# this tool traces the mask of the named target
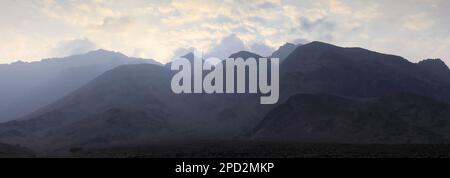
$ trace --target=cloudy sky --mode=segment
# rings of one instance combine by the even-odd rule
[[[414,62],[427,58],[441,58],[450,65],[450,1],[446,0],[285,0],[176,0],[172,1],[146,0],[42,0],[0,0],[0,63],[8,63],[19,60],[32,61],[52,57],[58,57],[81,53],[100,48],[121,52],[130,56],[151,58],[164,63],[173,57],[195,49],[210,55],[221,57],[236,51],[244,49],[266,55],[279,46],[287,42],[304,43],[310,41],[322,41],[343,46],[358,46],[381,52],[400,55]]]

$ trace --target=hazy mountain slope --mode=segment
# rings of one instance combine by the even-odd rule
[[[167,133],[171,138],[184,137],[188,138],[197,137],[211,137],[215,134],[222,134],[224,129],[215,128],[210,126],[218,125],[214,115],[225,103],[220,101],[223,97],[205,97],[208,95],[175,95],[170,88],[171,71],[163,66],[146,64],[126,65],[118,67],[105,73],[85,86],[54,103],[28,116],[28,120],[8,122],[0,125],[0,140],[10,143],[20,143],[35,148],[45,148],[49,146],[67,146],[76,144],[91,145],[99,145],[89,141],[100,138],[104,138],[108,135],[115,137],[105,142],[112,143],[125,140],[117,139],[122,137],[145,138],[154,136],[157,132],[153,133],[151,127],[159,128],[154,130],[168,129],[174,132]],[[117,118],[121,123],[113,126],[107,121],[116,117],[109,111],[117,111]],[[144,127],[146,123],[158,123],[154,126]],[[71,137],[73,141],[66,141],[67,137]],[[125,142],[134,140],[130,139]],[[130,133],[137,133],[128,135]]]
[[[301,142],[323,142],[346,143],[448,143],[450,140],[450,105],[427,98],[410,94],[399,94],[391,95],[371,100],[362,100],[346,98],[322,94],[301,94],[293,96],[285,103],[270,112],[264,119],[254,132],[253,138],[260,140],[285,140]]]
[[[120,65],[129,64],[147,63],[158,64],[156,61],[143,59],[133,58],[128,57],[122,54],[103,50],[98,50],[89,53],[61,58],[49,59],[45,59],[41,61],[28,63],[18,62],[0,67],[0,83],[2,86],[0,89],[0,122],[22,117],[29,113],[54,101],[82,86],[102,73],[115,67]]]
[[[266,108],[270,108],[273,106],[263,106],[259,104],[259,95],[255,94],[216,94],[212,95],[206,94],[190,94],[186,95],[181,95],[176,98],[182,98],[182,101],[189,102],[189,106],[183,106],[177,110],[184,110],[187,108],[189,110],[182,115],[193,115],[190,117],[199,118],[203,118],[204,122],[208,122],[209,128],[202,128],[205,129],[211,129],[212,127],[213,134],[220,135],[228,137],[238,135],[243,130],[247,130],[253,128],[253,123],[263,116],[265,114]],[[252,52],[244,51],[240,51],[229,55],[229,58],[244,58],[242,59],[254,58],[258,60],[261,56]],[[191,61],[195,58],[192,53],[183,56]],[[204,77],[208,72],[204,71],[203,74]],[[170,69],[170,62],[166,66]],[[225,79],[224,81],[224,86],[226,86]]]
[[[93,114],[113,108],[117,107],[122,108],[126,108],[159,109],[166,107],[162,100],[167,99],[167,95],[171,94],[169,82],[157,82],[160,81],[170,81],[170,71],[158,65],[146,64],[140,64],[138,65],[123,65],[107,72],[76,91],[54,103],[32,114],[27,117],[32,119],[57,110],[66,114],[66,122],[76,121],[88,115]]]
[[[284,62],[284,60],[298,47],[294,44],[290,43],[286,43],[277,50],[272,53],[271,58],[278,58],[280,59],[280,63]]]

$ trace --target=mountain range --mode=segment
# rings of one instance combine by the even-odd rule
[[[0,124],[0,142],[25,146],[34,150],[45,151],[59,151],[77,147],[101,147],[178,142],[187,142],[197,140],[252,140],[275,141],[348,143],[449,143],[450,99],[450,70],[440,59],[430,59],[417,63],[412,63],[399,56],[383,54],[360,48],[344,48],[321,42],[313,42],[303,45],[286,44],[270,56],[282,59],[280,70],[280,102],[276,105],[259,105],[259,94],[240,94],[232,95],[224,94],[210,95],[206,94],[176,95],[171,92],[170,85],[171,76],[175,73],[167,67],[150,61],[129,62],[135,60],[121,55],[125,61],[110,70],[104,68],[97,70],[91,75],[63,90],[54,100],[35,104],[39,108],[19,119]],[[229,56],[245,58],[259,56],[250,52],[242,51]],[[104,51],[98,51],[75,57],[64,58],[70,60],[99,53],[111,53]],[[107,60],[103,55],[88,59]],[[5,71],[1,65],[0,73]]]

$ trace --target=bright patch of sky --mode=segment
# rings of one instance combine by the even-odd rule
[[[310,0],[175,0],[171,1],[127,0],[31,0],[24,1],[0,0],[0,63],[8,63],[19,60],[31,61],[52,57],[59,57],[82,53],[99,48],[121,52],[130,56],[154,59],[164,63],[180,53],[195,50],[220,57],[241,50],[247,50],[267,55],[280,46],[287,42],[321,41],[343,46],[361,47],[385,53],[400,55],[414,62],[427,58],[441,58],[450,65],[450,12],[450,1],[446,0]]]

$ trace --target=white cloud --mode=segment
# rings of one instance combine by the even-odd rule
[[[206,58],[211,57],[216,57],[220,59],[224,59],[230,56],[230,54],[245,50],[247,50],[247,49],[243,41],[240,39],[234,34],[231,35],[224,38],[216,45],[210,50],[205,55]]]
[[[255,43],[251,45],[250,50],[252,52],[262,56],[267,57],[271,55],[273,53],[274,49],[274,48],[271,47],[266,45],[267,44],[261,43]]]
[[[421,31],[426,30],[432,27],[434,24],[435,23],[433,19],[426,13],[421,13],[417,14],[409,15],[403,18],[404,24],[403,22],[403,27],[409,30],[414,31]]]
[[[353,12],[353,10],[347,5],[340,0],[330,0],[329,3],[330,12],[338,14],[346,14],[344,15],[352,14]]]
[[[291,42],[294,44],[298,45],[302,45],[312,42],[306,39],[300,38],[298,39],[296,39]]]
[[[120,13],[107,6],[104,1],[97,0],[95,1],[84,0],[78,1],[69,1],[47,0],[42,1],[36,1],[36,3],[40,5],[40,9],[47,15],[52,18],[60,19],[71,25],[85,27],[92,25],[101,24],[105,18],[110,17],[116,17],[121,15]]]
[[[450,36],[449,38],[440,40],[443,42],[433,48],[436,49],[433,51],[429,57],[432,58],[441,58],[444,62],[445,60],[446,64],[450,66]]]

